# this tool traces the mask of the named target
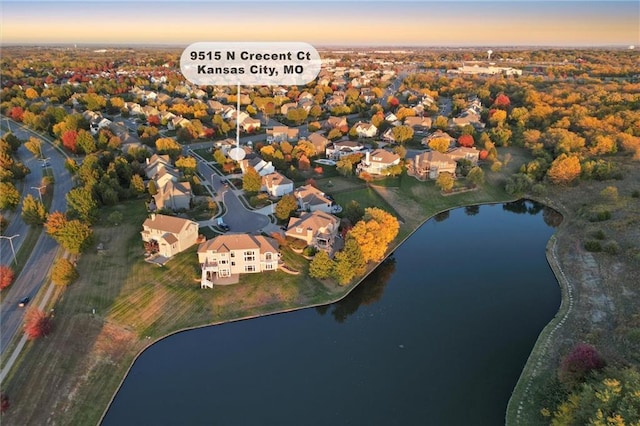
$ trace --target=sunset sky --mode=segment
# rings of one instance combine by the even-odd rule
[[[475,46],[535,45],[556,46],[624,46],[640,44],[640,5],[638,1],[414,1],[401,2],[385,1],[354,1],[348,2],[326,1],[307,2],[277,1],[259,3],[244,1],[198,1],[184,2],[155,0],[131,2],[119,1],[4,1],[0,3],[2,44],[53,44],[60,43],[135,44],[172,44],[184,46],[197,41],[301,41],[320,45]]]

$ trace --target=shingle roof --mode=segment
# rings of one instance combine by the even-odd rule
[[[274,239],[265,237],[260,235],[256,236],[242,233],[228,233],[207,241],[201,244],[198,249],[198,253],[203,253],[208,251],[223,252],[234,250],[259,249],[261,253],[270,252],[277,252],[279,248],[278,244]]]
[[[190,224],[195,224],[197,227],[197,223],[190,220],[166,215],[156,214],[150,218],[146,219],[143,224],[143,227],[147,227],[153,229],[176,234],[182,232],[180,231]]]

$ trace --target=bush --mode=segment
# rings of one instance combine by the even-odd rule
[[[590,234],[592,237],[598,240],[604,240],[606,237],[605,233],[601,230],[596,230]]]
[[[604,211],[593,212],[590,217],[588,221],[595,222],[599,222],[609,220],[611,217],[611,212],[607,210],[602,210]]]
[[[559,380],[566,385],[572,387],[582,382],[590,372],[604,368],[607,364],[594,347],[585,343],[581,343],[574,347],[561,362],[559,373]]]
[[[584,243],[584,247],[587,251],[592,252],[598,252],[602,251],[602,247],[599,241],[589,240]]]
[[[620,248],[619,244],[615,241],[611,241],[609,242],[603,246],[603,251],[609,254],[614,255],[619,254],[620,252]]]
[[[634,198],[640,198],[640,190],[634,190],[631,195]]]
[[[304,247],[303,254],[304,256],[311,257],[315,255],[318,251],[318,249],[313,246],[309,246],[311,245]]]

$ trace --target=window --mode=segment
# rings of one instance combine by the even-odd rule
[[[231,263],[231,266],[235,266],[236,264],[233,260]]]
[[[235,257],[235,252],[232,251],[230,254],[230,257],[233,258]]]
[[[265,255],[265,259],[268,260],[272,260],[272,253],[268,252]]]
[[[255,258],[254,251],[245,251],[244,254],[244,261],[246,262],[250,262],[255,261]]]
[[[255,272],[255,265],[246,265],[244,269],[246,273],[247,272]]]
[[[273,264],[271,263],[266,263],[265,266],[265,270],[273,270]]]

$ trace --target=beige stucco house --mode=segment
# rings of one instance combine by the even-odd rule
[[[338,234],[340,219],[328,213],[320,211],[312,211],[314,212],[304,213],[298,218],[294,217],[290,218],[286,232],[286,236],[305,241],[309,245],[321,250],[330,251]]]
[[[201,288],[212,288],[218,278],[224,278],[245,273],[256,273],[277,270],[280,257],[278,242],[271,238],[240,233],[229,233],[200,244],[198,251],[198,260],[201,266],[202,273],[201,278]]]
[[[197,242],[199,228],[198,223],[190,220],[176,217],[152,213],[149,218],[144,221],[141,234],[143,242],[156,241],[158,244],[158,253],[162,256],[169,258],[185,250],[193,245]]]

